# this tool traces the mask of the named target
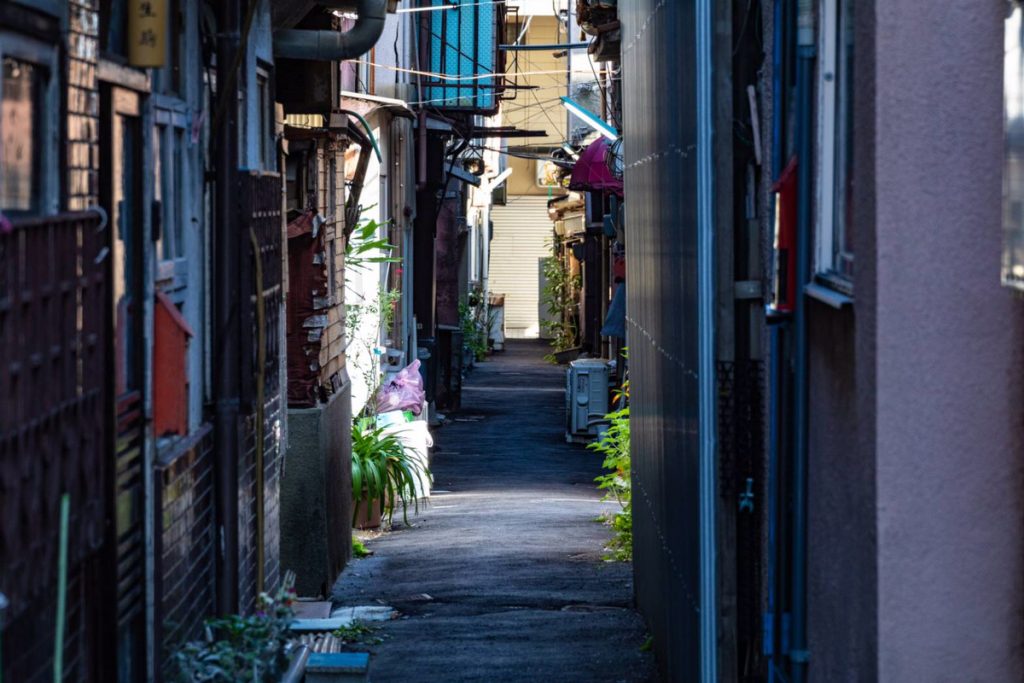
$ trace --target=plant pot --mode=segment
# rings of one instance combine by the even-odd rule
[[[553,355],[557,363],[561,365],[565,365],[578,358],[581,351],[581,348],[574,348],[556,352]]]
[[[381,500],[378,498],[371,502],[364,498],[359,503],[359,511],[354,522],[353,527],[360,530],[375,529],[380,527],[382,522],[382,511]]]

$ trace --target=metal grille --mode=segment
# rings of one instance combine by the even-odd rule
[[[761,597],[762,575],[761,533],[766,512],[764,490],[766,467],[765,457],[763,389],[765,380],[763,363],[759,361],[718,362],[718,424],[719,480],[720,494],[727,505],[739,510],[734,519],[736,544],[735,569],[737,621],[736,630],[739,660],[742,664],[741,680],[756,680],[749,672],[758,672],[762,652]],[[740,507],[745,500],[750,506]]]
[[[156,593],[158,597],[155,625],[157,630],[158,654],[164,680],[171,679],[171,657],[176,649],[186,642],[199,637],[204,619],[213,614],[216,608],[215,571],[216,525],[214,503],[213,429],[206,424],[183,443],[176,445],[175,451],[158,465],[156,475],[157,489],[155,502],[158,522],[154,553],[159,558]]]
[[[95,680],[102,649],[95,624],[106,605],[97,578],[102,572],[105,521],[110,510],[105,491],[109,431],[106,406],[110,306],[104,234],[94,213],[73,213],[16,223],[12,231],[0,234],[0,448],[0,588],[12,602],[6,616],[4,677],[12,682],[48,679],[54,629],[53,597],[57,580],[60,498],[65,491],[70,497],[68,618],[65,663],[66,680]]]
[[[257,250],[250,252],[250,258],[242,260],[242,292],[250,293],[242,310],[242,329],[252,331],[242,342],[242,357],[251,359],[251,371],[243,372],[242,403],[248,413],[243,416],[243,445],[239,469],[239,592],[241,609],[246,613],[255,607],[258,590],[259,566],[262,562],[263,590],[270,593],[277,589],[280,572],[279,537],[279,474],[281,463],[282,406],[280,368],[283,301],[282,200],[281,178],[278,174],[254,173],[242,177],[242,239],[244,244],[251,244],[255,236]],[[257,477],[257,463],[262,458],[262,478]],[[262,322],[256,297],[262,298]],[[264,346],[263,363],[259,361],[261,341]],[[258,521],[261,504],[263,517],[262,528]],[[260,535],[263,543],[262,558],[259,551]]]

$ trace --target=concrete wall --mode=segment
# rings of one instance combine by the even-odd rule
[[[350,557],[352,501],[351,482],[351,443],[349,429],[351,422],[350,384],[346,381],[343,388],[332,396],[326,404],[307,409],[292,409],[288,411],[289,439],[284,472],[281,482],[281,564],[283,569],[296,571],[296,591],[300,597],[326,596]]]
[[[999,286],[1002,140],[1002,4],[952,3],[933,13],[908,0],[858,4],[855,179],[856,267],[854,310],[841,312],[811,304],[810,593],[811,676],[819,680],[1024,681],[1021,616],[1024,605],[1024,533],[1022,471],[1024,448],[1024,304]]]

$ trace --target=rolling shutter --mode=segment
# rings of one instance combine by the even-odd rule
[[[506,335],[510,338],[537,338],[540,334],[540,300],[543,260],[549,256],[553,225],[547,215],[547,196],[509,196],[507,206],[493,206],[492,219],[494,228],[491,250],[489,285],[491,294],[505,294],[505,321]]]

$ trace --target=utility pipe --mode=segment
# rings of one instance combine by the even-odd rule
[[[700,679],[703,683],[714,683],[718,680],[717,667],[718,660],[716,522],[715,516],[718,490],[716,482],[716,413],[717,393],[715,363],[715,269],[715,250],[713,133],[714,99],[712,81],[714,63],[712,35],[712,0],[697,0],[695,8],[697,135],[697,209],[698,373],[700,544]]]
[[[227,86],[237,82],[232,75],[239,50],[240,0],[222,0],[218,16],[217,83],[224,84],[224,91],[216,94],[224,105],[215,130],[216,150],[216,213],[214,243],[214,359],[216,520],[218,528],[217,551],[217,609],[221,615],[237,612],[239,583],[238,558],[239,547],[238,474],[238,424],[241,378],[241,369],[237,343],[241,333],[239,313],[240,291],[240,246],[237,233],[238,106],[235,87]]]
[[[790,657],[792,683],[803,683],[807,677],[808,661],[806,617],[807,591],[807,555],[808,385],[807,326],[804,287],[809,279],[810,232],[812,225],[812,111],[812,96],[816,54],[815,50],[813,0],[799,0],[797,20],[797,106],[796,145],[798,157],[798,188],[796,290],[794,317],[795,331],[794,388],[794,440],[792,478],[793,529],[792,534],[791,614]]]
[[[340,61],[357,57],[366,53],[373,47],[383,32],[386,16],[387,0],[355,0],[356,9],[358,16],[354,26],[348,31],[285,29],[280,29],[274,32],[273,43],[275,56],[279,58],[301,59],[321,61]],[[338,0],[331,0],[320,4],[331,9],[338,9],[352,4]]]

